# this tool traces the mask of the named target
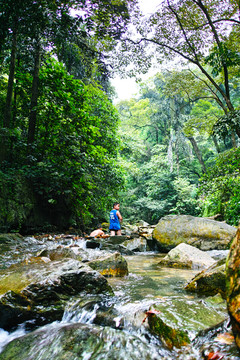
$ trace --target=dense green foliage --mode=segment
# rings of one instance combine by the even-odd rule
[[[142,219],[154,224],[166,214],[185,214],[211,216],[220,213],[223,219],[234,225],[238,224],[239,202],[239,164],[237,160],[240,132],[240,103],[239,80],[240,73],[238,0],[163,0],[154,13],[145,17],[138,11],[137,0],[66,0],[62,1],[0,0],[0,187],[0,231],[16,230],[29,231],[73,226],[82,229],[106,219],[106,214],[113,200],[121,198],[123,218],[133,221]],[[116,67],[120,73],[140,74],[149,68],[153,59],[159,63],[172,60],[183,59],[177,68],[157,74],[149,81],[140,83],[139,97],[118,103],[116,112],[111,102],[113,91],[110,85],[110,69]],[[135,26],[134,32],[127,33],[130,22]]]
[[[13,185],[20,174],[30,184],[35,195],[41,199],[41,205],[48,211],[49,221],[57,222],[56,215],[63,211],[73,226],[87,224],[93,215],[98,216],[108,205],[109,197],[111,200],[122,181],[116,170],[114,163],[116,156],[116,127],[118,118],[116,112],[104,93],[99,89],[90,85],[84,85],[82,81],[74,78],[66,72],[65,66],[55,60],[49,59],[41,69],[39,76],[40,80],[38,106],[40,120],[37,127],[37,141],[30,145],[26,143],[27,123],[22,113],[17,119],[18,125],[11,133],[12,148],[11,159],[2,163],[2,173]],[[20,108],[26,109],[29,101],[29,94],[25,93],[31,80],[28,74],[21,74],[18,80],[18,92],[25,92],[24,98],[21,98]],[[54,214],[51,219],[50,212]],[[14,165],[15,171],[11,170]]]
[[[117,3],[113,1],[77,0],[53,1],[7,1],[0,1],[1,10],[0,17],[0,61],[1,65],[0,82],[0,184],[0,228],[5,231],[12,230],[30,231],[50,229],[54,226],[63,229],[73,226],[83,230],[86,226],[105,218],[105,212],[117,195],[117,190],[122,184],[121,175],[116,166],[117,145],[118,141],[116,135],[118,116],[110,100],[111,89],[107,67],[107,59],[102,50],[110,50],[126,29],[129,19],[129,10],[136,0],[128,0]]]
[[[121,153],[123,165],[126,169],[126,177],[131,193],[124,194],[127,216],[134,218],[142,218],[152,223],[164,215],[171,213],[177,214],[186,213],[195,215],[212,216],[218,214],[230,224],[237,225],[239,220],[238,192],[239,188],[239,168],[230,158],[239,146],[240,126],[239,110],[240,106],[239,79],[239,33],[240,29],[238,0],[209,1],[201,0],[163,0],[151,15],[145,16],[136,14],[133,20],[136,26],[136,32],[134,38],[130,33],[124,37],[122,44],[123,56],[119,58],[120,65],[135,65],[127,67],[128,73],[132,74],[147,70],[152,62],[165,65],[168,60],[171,69],[161,75],[156,75],[152,84],[141,84],[139,97],[118,105],[123,124],[127,122],[134,135],[129,139],[127,131],[122,136],[126,139]],[[138,148],[133,151],[133,138]],[[229,159],[231,170],[225,165]],[[171,68],[171,60],[176,60]],[[130,162],[135,162],[133,167]]]
[[[138,98],[120,102],[118,107],[121,118],[121,137],[123,141],[121,150],[120,164],[125,170],[125,176],[127,184],[127,191],[122,193],[125,215],[130,221],[142,219],[151,223],[155,223],[163,216],[169,214],[190,214],[196,216],[213,216],[218,214],[230,224],[236,225],[239,220],[239,159],[239,148],[228,149],[232,146],[230,133],[226,127],[231,127],[224,117],[225,132],[220,131],[219,122],[222,115],[221,107],[216,105],[212,98],[201,99],[197,97],[199,90],[194,83],[190,90],[196,97],[195,101],[190,101],[185,95],[184,82],[189,74],[185,71],[176,73],[175,71],[156,75],[150,80],[140,85],[140,94]]]
[[[186,120],[183,113],[190,113],[189,105],[182,111],[184,99],[178,96],[171,98],[165,94],[166,84],[166,78],[158,74],[152,81],[141,84],[140,98],[120,103],[118,107],[121,118],[121,136],[123,143],[121,150],[121,164],[126,170],[127,192],[122,194],[125,206],[124,210],[127,217],[131,220],[138,220],[142,219],[151,223],[155,223],[163,216],[169,214],[186,214],[199,215],[200,210],[197,198],[197,185],[201,172],[201,165],[193,154],[190,143],[184,133],[184,124]],[[201,140],[201,147],[204,151],[204,140],[198,135]],[[131,137],[129,134],[131,128]]]
[[[201,179],[201,192],[203,196],[203,214],[206,216],[213,215],[217,213],[221,213],[226,221],[231,224],[238,225],[239,221],[240,205],[240,148],[232,149],[221,154],[217,157],[215,163]]]

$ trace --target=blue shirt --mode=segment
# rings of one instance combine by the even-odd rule
[[[117,210],[113,209],[112,211],[111,209],[110,216],[110,224],[109,229],[112,230],[120,230],[120,228],[121,228],[119,219],[117,215]]]

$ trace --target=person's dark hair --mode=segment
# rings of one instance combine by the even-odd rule
[[[98,229],[102,228],[102,224],[99,223],[97,226]]]
[[[114,202],[113,204],[113,208],[114,207],[120,203],[118,202]]]

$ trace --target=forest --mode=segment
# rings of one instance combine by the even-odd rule
[[[73,229],[83,231],[107,220],[113,201],[119,201],[125,222],[133,223],[142,220],[155,225],[161,217],[170,214],[183,214],[217,218],[234,226],[238,225],[240,209],[240,39],[240,0],[161,0],[153,13],[147,15],[142,12],[137,0],[0,0],[0,231],[28,233]],[[113,102],[117,95],[110,82],[115,73],[123,77],[134,77],[138,81],[139,93],[131,99]],[[140,76],[147,73],[153,64],[157,69],[156,74],[143,81]]]

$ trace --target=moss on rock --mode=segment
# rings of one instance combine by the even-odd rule
[[[148,316],[148,321],[150,329],[150,330],[153,334],[158,336],[163,343],[170,349],[174,348],[172,347],[180,348],[189,344],[190,344],[190,340],[186,332],[171,327],[165,323],[163,321],[158,314],[152,314]]]
[[[232,326],[232,328],[236,343],[240,350],[240,226],[237,231],[236,235],[232,243],[228,257],[226,263],[226,284],[227,304]]]
[[[128,266],[126,260],[122,256],[120,253],[116,252],[113,254],[107,255],[106,257],[91,261],[88,264],[92,269],[96,270],[106,277],[122,277],[128,275]]]

